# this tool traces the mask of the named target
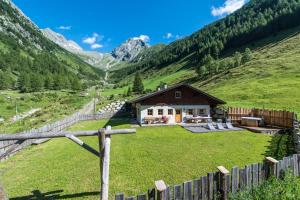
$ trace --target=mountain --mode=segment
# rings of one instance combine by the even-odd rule
[[[55,32],[49,28],[48,28],[40,30],[42,31],[42,32],[46,37],[60,46],[73,53],[82,52],[83,50],[76,42],[72,40],[68,40],[61,34]]]
[[[294,27],[300,25],[300,0],[250,0],[245,6],[233,13],[213,23],[206,26],[189,36],[176,41],[166,46],[148,58],[128,67],[124,67],[112,73],[110,77],[116,80],[120,78],[119,74],[130,76],[138,70],[146,76],[155,74],[161,70],[165,71],[172,70],[174,65],[180,65],[184,68],[196,68],[203,63],[203,59],[209,55],[216,59],[232,53],[237,50],[244,51],[244,49],[238,49],[242,46],[246,45],[250,46],[259,40],[277,34],[277,33]]]
[[[132,60],[132,62],[139,62],[153,58],[153,56],[154,56],[164,48],[167,46],[164,44],[158,44],[156,45],[150,46],[150,47],[143,50],[135,56]]]
[[[99,68],[103,70],[107,70],[109,69],[117,63],[117,60],[114,59],[111,54],[107,53],[101,53],[94,51],[84,51],[80,45],[75,42],[76,41],[66,39],[63,35],[56,32],[55,32],[49,28],[48,28],[41,30],[46,37],[60,46],[65,49],[77,55],[83,60],[93,66],[97,68]]]
[[[135,37],[137,38],[131,38],[126,41],[118,47],[113,50],[112,52],[112,56],[117,59],[123,61],[132,61],[143,51],[150,47],[150,45],[143,39],[139,37]]]
[[[9,0],[0,0],[0,89],[19,89],[23,91],[35,91],[43,88],[48,89],[67,89],[76,86],[80,87],[79,84],[92,85],[104,78],[104,72],[89,65],[73,54],[67,51],[45,37],[38,27],[19,9]]]

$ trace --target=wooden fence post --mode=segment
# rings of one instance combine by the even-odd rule
[[[125,198],[123,193],[118,193],[120,194],[116,194],[115,199],[116,200],[124,200]]]
[[[237,167],[233,167],[231,171],[231,177],[232,175],[231,184],[232,192],[235,193],[239,190],[239,168]]]
[[[230,185],[230,176],[229,172],[225,167],[221,166],[217,167],[218,171],[219,169],[220,175],[220,188],[219,190],[221,195],[221,199],[223,200],[227,200],[229,199]]]
[[[111,126],[107,126],[106,129],[99,132],[100,160],[100,167],[101,173],[100,171],[101,177],[101,200],[108,200],[109,184],[109,174],[110,154],[110,148],[111,140],[110,135],[106,135],[105,132],[111,130]]]
[[[275,172],[277,171],[276,166],[278,162],[277,160],[271,157],[266,157],[266,163],[268,167],[268,174],[267,176],[268,178],[272,176],[276,176],[277,173]]]
[[[188,182],[184,182],[183,187],[184,192],[183,193],[183,199],[186,200],[191,200],[193,199],[192,188],[192,181],[186,181]]]
[[[153,189],[148,189],[148,200],[155,200],[155,188],[151,188]]]
[[[158,180],[160,181],[155,181],[155,185],[157,192],[157,199],[160,200],[164,200],[166,199],[166,195],[165,192],[167,188],[167,187],[164,181],[162,180]]]

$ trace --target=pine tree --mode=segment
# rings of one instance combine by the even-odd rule
[[[75,91],[78,91],[82,89],[82,86],[80,82],[77,78],[74,78],[71,83],[71,89]]]
[[[200,77],[201,78],[205,78],[207,75],[207,69],[205,65],[202,65],[204,66],[199,66],[201,67],[197,68],[197,72]]]
[[[54,88],[54,81],[51,75],[52,74],[48,74],[45,79],[45,88],[49,90],[55,89]]]
[[[20,92],[24,93],[25,92],[29,92],[31,88],[31,84],[30,77],[28,74],[21,74],[21,75],[18,80],[18,87],[20,91]]]
[[[141,77],[139,73],[136,73],[134,80],[132,91],[137,94],[142,94],[144,91],[144,87]]]
[[[130,86],[127,91],[127,96],[131,96],[132,94],[132,90]]]
[[[43,88],[44,84],[43,77],[42,79],[41,75],[37,74],[32,74],[30,80],[31,78],[31,91],[33,92],[37,92],[41,90]]]
[[[245,63],[250,61],[250,59],[251,61],[253,57],[252,52],[249,48],[246,48],[242,58],[242,63]]]
[[[237,52],[235,52],[234,57],[234,67],[239,67],[241,64],[242,57],[241,53]]]

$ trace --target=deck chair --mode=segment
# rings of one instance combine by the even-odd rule
[[[224,126],[223,128],[222,120],[218,120],[217,123],[217,128],[220,130],[225,130]]]
[[[209,120],[207,124],[208,129],[211,130],[216,130],[216,129],[213,125],[211,120]]]
[[[226,125],[228,129],[235,129],[232,124],[230,119],[227,119],[226,121]]]

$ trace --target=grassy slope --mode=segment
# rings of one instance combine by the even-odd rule
[[[169,184],[181,183],[186,180],[192,179],[216,170],[216,166],[223,165],[229,168],[234,165],[243,166],[249,163],[261,161],[264,157],[271,140],[270,136],[255,134],[246,131],[206,134],[192,134],[181,127],[149,127],[145,128],[137,128],[137,135],[114,136],[112,140],[110,181],[111,197],[117,192],[125,192],[129,194],[135,194],[146,191],[146,189],[154,186],[154,180],[163,179]],[[10,197],[24,196],[29,195],[34,189],[43,192],[48,192],[56,190],[62,190],[61,195],[68,195],[86,192],[97,192],[99,188],[99,162],[97,158],[66,139],[55,139],[45,144],[25,150],[0,165],[0,169],[3,173],[3,183]],[[101,121],[84,122],[75,126],[70,130],[90,130],[97,129],[107,122]],[[97,149],[98,140],[94,137],[83,139]],[[110,121],[116,127],[129,127],[122,121]],[[98,199],[97,193],[90,193],[80,199]]]
[[[276,42],[273,42],[257,50],[254,54],[254,59],[245,65],[232,70],[226,75],[217,77],[207,84],[203,85],[201,82],[195,83],[195,85],[227,101],[229,105],[248,107],[261,107],[292,110],[300,113],[300,44],[300,35],[299,33]],[[293,30],[297,33],[300,29],[300,28]],[[284,35],[282,34],[276,37],[280,38]]]
[[[300,82],[300,27],[287,31],[283,32],[274,37],[270,37],[251,45],[254,53],[254,57],[252,61],[240,67],[231,70],[226,75],[222,74],[213,78],[209,81],[197,81],[197,75],[193,69],[193,65],[189,64],[188,57],[163,69],[155,71],[145,72],[144,84],[146,88],[155,89],[161,80],[171,84],[186,81],[203,90],[224,99],[229,105],[247,107],[261,107],[280,109],[287,109],[300,113]],[[105,90],[104,94],[122,94],[126,87],[122,88]],[[123,80],[123,82],[129,82],[133,78],[130,76]],[[241,53],[247,46],[238,49]],[[237,49],[227,53],[228,57]]]
[[[13,91],[0,91],[0,117],[4,118],[6,122],[0,125],[0,133],[5,133],[18,132],[27,129],[39,127],[44,124],[49,123],[71,114],[79,109],[91,99],[90,97],[79,97],[78,93],[60,92],[56,91],[50,92],[28,93],[23,94]],[[38,112],[31,117],[25,118],[25,119],[15,123],[11,123],[11,119],[15,114],[15,101],[17,98],[18,113],[22,113],[27,112],[32,109],[41,108],[41,111]]]

